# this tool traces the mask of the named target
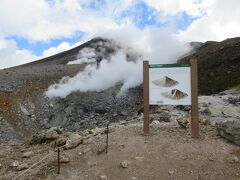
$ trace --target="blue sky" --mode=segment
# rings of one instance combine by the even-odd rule
[[[240,12],[238,7],[240,7],[240,1],[236,0],[173,0],[167,1],[145,0],[36,0],[0,0],[0,68],[8,67],[28,62],[64,51],[94,37],[111,32],[126,33],[121,31],[124,27],[133,26],[144,34],[145,30],[153,28],[160,29],[167,29],[168,33],[176,36],[179,40],[187,42],[192,41],[222,40],[231,37],[235,37],[240,35]]]
[[[21,49],[27,49],[33,53],[38,56],[41,56],[43,52],[44,51],[52,47],[56,47],[57,46],[63,42],[67,42],[70,44],[74,44],[80,41],[81,41],[82,37],[84,34],[84,32],[76,32],[72,37],[68,37],[52,39],[45,41],[40,41],[33,42],[35,41],[30,41],[27,39],[23,37],[13,36],[9,36],[8,39],[10,39],[14,40],[17,44],[17,46]]]

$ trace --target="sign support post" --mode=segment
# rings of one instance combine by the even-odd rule
[[[197,60],[195,59],[191,59],[190,64],[191,62],[191,94],[192,98],[191,113],[191,123],[192,137],[195,138],[199,137],[199,123],[198,106],[198,75],[197,64]]]
[[[144,122],[143,123],[143,130],[144,134],[148,134],[149,132],[149,61],[143,61],[143,102],[144,100],[143,115],[144,115],[143,118]]]

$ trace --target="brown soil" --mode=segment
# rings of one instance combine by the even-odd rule
[[[126,126],[122,126],[110,127],[110,131],[113,131],[109,135],[109,152],[106,156],[105,152],[99,154],[98,150],[105,145],[106,134],[90,138],[82,145],[74,149],[61,152],[70,156],[70,163],[61,165],[61,174],[57,175],[56,156],[56,152],[52,157],[45,160],[43,164],[23,175],[20,179],[49,179],[47,180],[58,179],[60,180],[67,179],[91,180],[98,179],[100,175],[105,175],[112,180],[130,180],[134,177],[139,180],[179,179],[240,179],[240,163],[231,163],[228,159],[234,155],[240,157],[240,148],[229,143],[217,136],[215,126],[201,126],[201,137],[197,139],[191,138],[189,129],[181,129],[173,125],[163,125],[152,127],[150,135],[146,136],[142,135],[142,127],[140,122]],[[0,179],[10,179],[20,173],[9,168],[9,164],[16,159],[22,160],[21,155],[23,151],[30,150],[37,152],[31,161],[29,158],[29,164],[36,162],[36,159],[40,159],[47,154],[49,149],[54,149],[44,144],[43,146],[19,146],[11,147],[11,154],[9,149],[7,155],[3,157],[4,150],[3,149],[0,158],[3,166],[0,170]],[[121,168],[120,163],[125,160],[132,162],[128,168]],[[78,152],[86,151],[81,156]]]

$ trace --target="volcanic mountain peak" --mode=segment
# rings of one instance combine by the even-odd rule
[[[153,82],[156,86],[165,87],[170,87],[174,86],[178,84],[178,81],[174,80],[171,78],[167,76],[164,76],[164,77],[158,80],[154,80]]]
[[[178,89],[172,89],[171,91],[162,93],[163,96],[167,98],[175,100],[182,99],[188,96],[188,94],[183,92]]]

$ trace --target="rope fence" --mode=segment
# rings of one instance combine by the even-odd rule
[[[45,156],[43,158],[36,162],[28,168],[13,178],[12,180],[16,180],[21,177],[21,176],[25,174],[33,168],[35,168],[39,166],[44,160],[50,157],[56,153],[55,151],[52,151],[50,152]],[[60,174],[60,150],[64,150],[63,149],[65,145],[64,145],[57,147],[57,156],[58,170],[58,174]],[[109,134],[109,124],[107,124],[106,131],[107,136],[106,137],[106,148],[105,150],[107,155],[108,151],[108,146],[109,136],[108,138]],[[78,141],[73,141],[73,143],[74,143]]]

